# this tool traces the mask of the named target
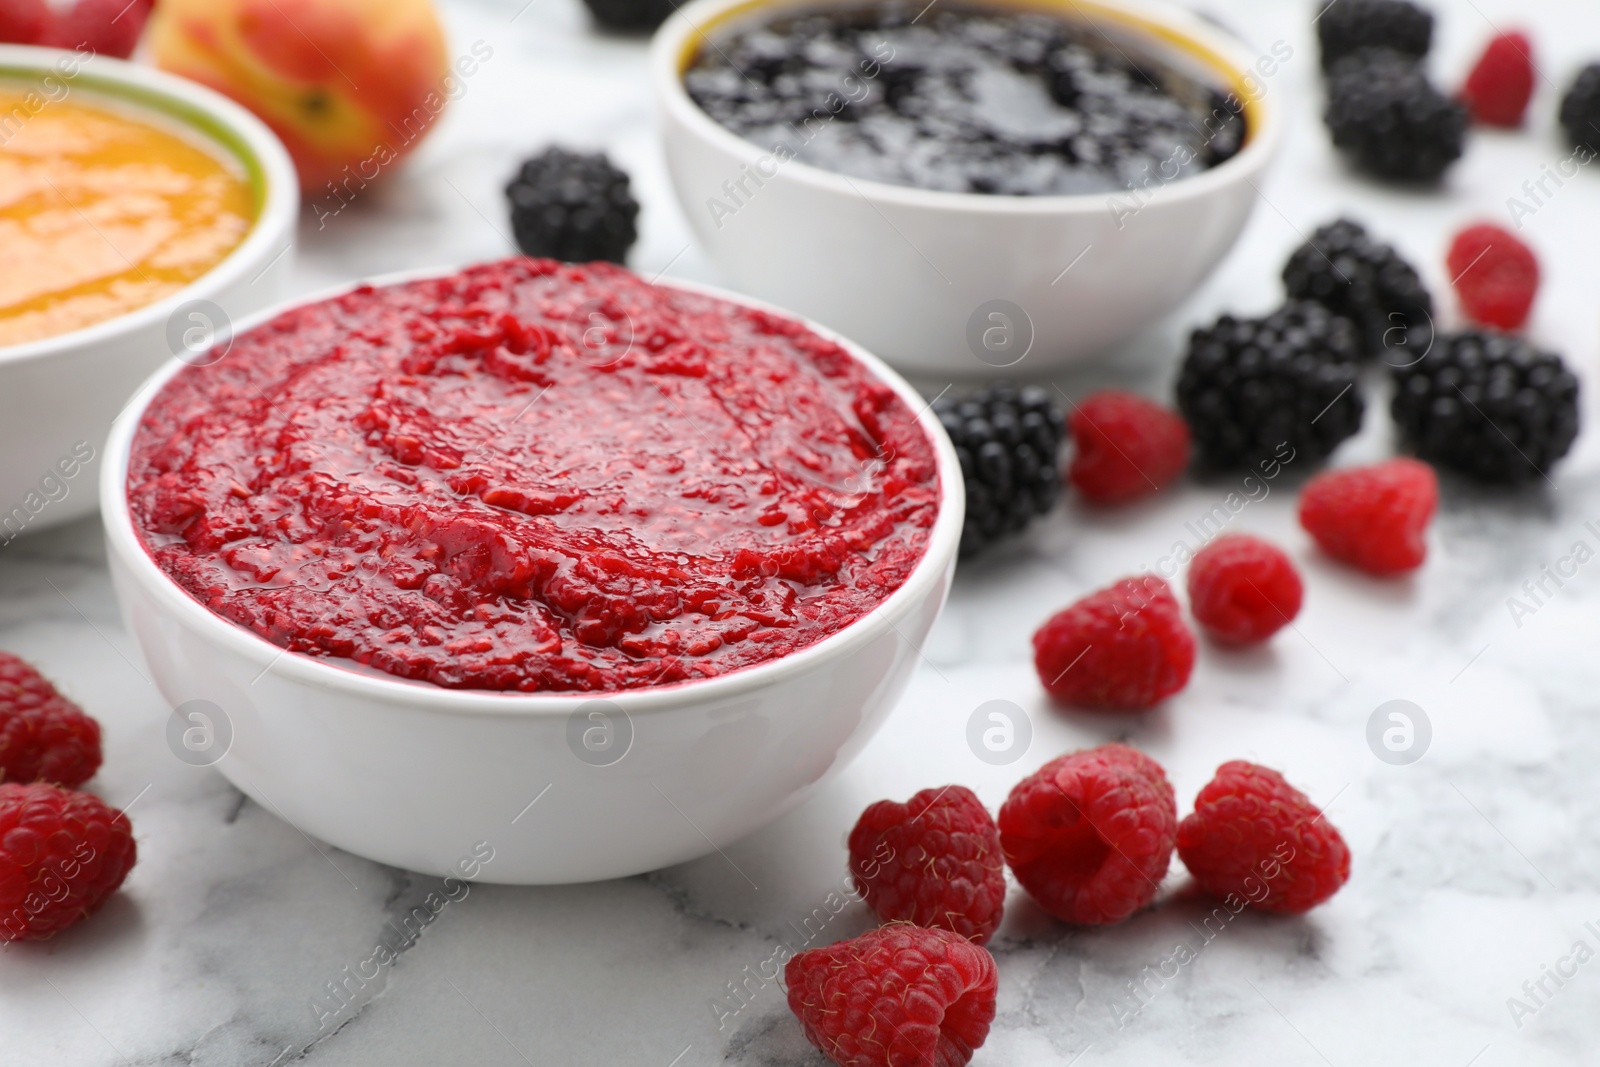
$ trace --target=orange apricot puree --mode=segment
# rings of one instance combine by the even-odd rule
[[[72,99],[49,102],[34,110],[24,102],[25,92],[0,86],[0,117],[11,116],[0,128],[0,346],[24,343],[86,327],[158,301],[210,271],[244,239],[254,217],[253,193],[240,165],[163,125],[160,120]]]

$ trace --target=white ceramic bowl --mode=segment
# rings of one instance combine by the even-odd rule
[[[247,238],[212,270],[182,290],[158,302],[80,330],[24,344],[0,346],[0,543],[92,513],[98,503],[92,477],[82,471],[99,460],[109,425],[141,382],[195,337],[227,330],[227,323],[281,300],[291,266],[300,192],[294,167],[280,141],[263,123],[237,104],[196,83],[116,59],[34,47],[0,45],[0,80],[36,87],[45,108],[63,99],[80,99],[153,115],[193,132],[239,160],[256,193],[257,217]]]
[[[1133,198],[1103,194],[1027,197],[937,192],[848,177],[793,160],[779,162],[767,146],[744,140],[709,117],[688,96],[681,76],[707,37],[784,10],[852,0],[693,0],[666,22],[653,41],[650,76],[659,108],[665,154],[678,197],[701,244],[734,286],[815,319],[861,342],[901,370],[951,376],[987,376],[1006,366],[1033,373],[1083,360],[1151,324],[1190,294],[1233,244],[1257,200],[1256,183],[1280,139],[1281,109],[1270,77],[1281,57],[1258,55],[1191,12],[1153,0],[1031,0],[1032,7],[1091,18],[1096,26],[1149,43],[1154,52],[1211,71],[1245,102],[1248,143],[1235,157],[1198,175],[1173,180]]]
[[[495,854],[479,875],[489,881],[536,884],[597,880],[649,871],[707,853],[777,819],[853,758],[887,716],[908,679],[950,586],[964,513],[961,472],[948,438],[915,391],[877,359],[844,339],[813,326],[839,342],[912,406],[937,451],[942,503],[924,555],[903,585],[871,613],[823,641],[791,655],[719,677],[666,687],[604,694],[528,695],[451,690],[285,651],[206,609],[171,581],[146,553],[131,521],[125,487],[131,442],[151,398],[186,365],[174,360],[145,384],[112,429],[100,481],[110,569],[123,615],[161,692],[176,710],[167,735],[174,746],[188,727],[215,731],[194,762],[210,762],[233,737],[216,767],[250,797],[306,833],[361,856],[412,870],[446,876],[483,841]],[[240,323],[241,332],[271,319],[282,307]],[[749,306],[764,306],[730,294],[685,286]],[[376,279],[385,285],[422,275]]]

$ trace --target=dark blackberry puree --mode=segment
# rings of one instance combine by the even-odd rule
[[[1228,159],[1241,149],[1247,130],[1239,98],[1160,58],[1115,28],[1028,10],[943,2],[934,7],[889,2],[804,11],[759,24],[743,23],[713,36],[684,74],[687,92],[710,117],[745,139],[772,150],[767,170],[792,158],[847,176],[932,190],[1007,195],[1065,195],[1122,191],[1191,176]]]

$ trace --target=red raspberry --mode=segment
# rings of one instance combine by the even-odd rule
[[[947,929],[984,945],[1001,921],[1006,890],[1003,860],[996,823],[971,789],[953,785],[919,792],[906,803],[882,800],[866,808],[850,835],[848,846],[853,880],[876,915],[884,921],[907,921],[923,927]]]
[[[789,1006],[801,1023],[808,1040],[842,1067],[961,1067],[984,1042],[995,1014],[998,968],[987,950],[950,931],[893,923],[848,941],[802,952],[788,961],[784,974]]]
[[[1266,540],[1244,534],[1225,534],[1201,549],[1191,563],[1186,580],[1191,610],[1198,623],[1217,640],[1232,644],[1249,644],[1263,641],[1293,620],[1302,606],[1303,582],[1287,554]]]
[[[29,44],[38,44],[44,41],[52,26],[54,17],[47,0],[4,0],[0,5],[0,43]]]
[[[128,819],[93,796],[44,783],[20,784],[0,784],[0,941],[47,939],[93,912],[122,882],[137,858]]]
[[[55,47],[70,49],[88,48],[97,54],[125,58],[131,56],[139,40],[153,4],[127,0],[78,0],[72,6],[59,12],[47,34],[47,43]]]
[[[1168,869],[1177,833],[1175,795],[1161,767],[1149,757],[1124,745],[1110,744],[1057,758],[1015,786],[1001,810],[998,823],[1005,856],[1019,882],[1044,909],[1067,922],[1097,925],[1119,922],[1150,903]]]
[[[1506,330],[1516,330],[1527,320],[1539,283],[1539,265],[1532,251],[1509,231],[1491,224],[1478,224],[1463,230],[1454,239],[1447,255],[1447,266],[1465,314],[1474,321]]]
[[[1125,579],[1080,600],[1049,619],[1033,636],[1036,669],[1048,693],[1061,702],[1106,710],[1145,710],[1183,688],[1191,674],[1195,656],[1195,642],[1168,584],[1159,577],[1146,575]]]
[[[23,783],[42,780],[73,788],[93,776],[101,762],[100,729],[97,722],[64,697],[27,662],[0,651],[0,781]]]
[[[1187,424],[1178,414],[1135,393],[1105,389],[1090,396],[1075,407],[1069,423],[1076,450],[1068,472],[1069,480],[1086,499],[1098,504],[1118,504],[1140,498],[1167,486],[1189,466],[1190,436]]]
[[[1351,857],[1343,838],[1304,794],[1289,785],[1278,772],[1241,760],[1224,763],[1196,799],[1195,810],[1179,825],[1177,849],[1183,862],[1203,890],[1222,899],[1230,895],[1269,912],[1300,914],[1330,898],[1349,878]]]
[[[1375,575],[1390,575],[1418,568],[1426,558],[1425,530],[1437,507],[1438,491],[1436,475],[1430,466],[1413,458],[1395,458],[1372,466],[1324,472],[1306,484],[1299,500],[1299,521],[1328,555]]]
[[[1460,96],[1477,123],[1505,127],[1519,127],[1534,87],[1534,67],[1531,61],[1532,46],[1528,37],[1519,31],[1499,34],[1491,40],[1464,83]]]

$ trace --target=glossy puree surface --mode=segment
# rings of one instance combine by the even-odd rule
[[[451,687],[527,691],[619,691],[723,674],[807,647],[867,614],[903,583],[924,552],[941,496],[934,449],[908,404],[840,346],[790,319],[647,282],[618,267],[517,259],[475,267],[455,276],[358,291],[296,309],[238,338],[220,363],[183,369],[152,402],[135,440],[128,481],[132,514],[156,563],[205,606],[283,647]]]

